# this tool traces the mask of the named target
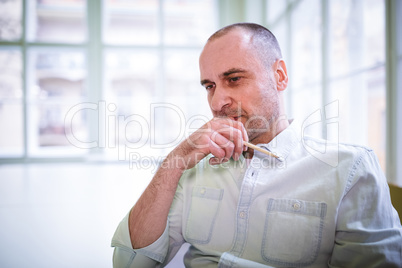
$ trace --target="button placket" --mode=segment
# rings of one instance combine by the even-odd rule
[[[246,212],[245,211],[241,211],[239,214],[239,217],[243,219],[246,217]]]
[[[230,252],[232,255],[240,257],[243,251],[244,251],[244,247],[246,242],[247,235],[248,217],[249,209],[250,207],[256,180],[258,176],[258,170],[253,169],[249,166],[248,170],[246,172],[239,196],[239,200],[237,208],[237,214],[236,231],[235,242]]]

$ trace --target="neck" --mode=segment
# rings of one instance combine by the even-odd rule
[[[283,115],[278,118],[269,130],[253,138],[251,138],[249,142],[256,145],[257,144],[266,144],[270,142],[280,133],[289,126],[289,122],[286,117],[287,116]],[[248,148],[248,150],[244,152],[244,157],[247,158],[252,158],[254,153],[254,149]]]

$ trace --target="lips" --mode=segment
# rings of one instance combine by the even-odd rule
[[[238,121],[240,117],[241,118],[243,116],[229,116],[230,119],[231,117],[234,121]]]

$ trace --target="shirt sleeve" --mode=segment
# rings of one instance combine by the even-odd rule
[[[164,267],[170,262],[179,250],[183,243],[185,242],[182,233],[183,193],[183,189],[182,182],[185,181],[186,174],[193,174],[192,172],[186,171],[178,185],[168,216],[166,227],[163,233],[155,242],[144,248],[138,249],[133,249],[132,247],[129,230],[129,213],[125,216],[118,226],[112,239],[112,247],[114,247],[113,262],[113,268],[128,267]]]
[[[402,229],[398,215],[391,203],[388,185],[374,153],[370,150],[366,150],[356,159],[349,173],[349,183],[339,208],[335,243],[332,256],[328,263],[329,267],[402,267]]]
[[[129,216],[129,212],[123,219],[118,226],[112,239],[112,247],[114,247],[113,262],[113,268],[128,267],[156,267],[163,262],[167,253],[169,244],[169,236],[168,234],[169,224],[167,223],[165,230],[163,233],[155,242],[148,246],[140,249],[133,249],[131,243],[128,224]]]

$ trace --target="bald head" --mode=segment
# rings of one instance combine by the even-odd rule
[[[271,66],[275,61],[282,58],[282,56],[280,48],[276,38],[271,31],[260,25],[252,23],[237,23],[225,27],[221,29],[216,32],[208,39],[208,43],[220,38],[234,31],[241,31],[248,34],[250,41],[249,43],[255,51],[262,62],[267,68]]]

